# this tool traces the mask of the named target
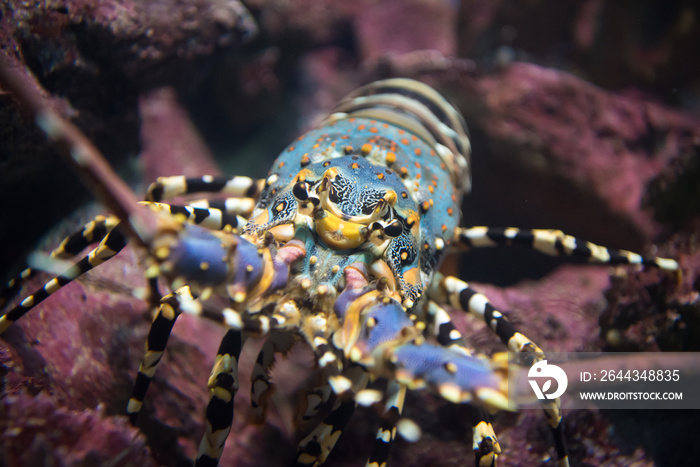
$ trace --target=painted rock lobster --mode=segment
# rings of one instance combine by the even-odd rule
[[[528,366],[544,359],[543,350],[515,328],[486,298],[459,279],[436,272],[446,250],[520,244],[550,255],[577,256],[607,264],[638,264],[676,271],[676,261],[604,248],[557,231],[459,227],[461,197],[470,190],[470,143],[461,114],[431,87],[410,79],[389,79],[364,86],[343,99],[320,126],[297,139],[281,153],[264,181],[241,177],[162,177],[149,188],[143,206],[111,171],[94,147],[70,124],[50,111],[5,69],[2,79],[35,113],[37,122],[49,136],[67,148],[67,160],[114,214],[97,218],[66,239],[51,255],[71,259],[96,242],[98,247],[0,317],[0,333],[56,290],[116,255],[129,241],[142,251],[150,291],[149,300],[157,310],[146,343],[146,350],[126,412],[135,421],[178,315],[185,312],[220,322],[226,329],[208,382],[209,396],[204,434],[195,466],[217,465],[233,421],[233,398],[238,390],[237,363],[246,338],[257,335],[266,339],[253,370],[251,400],[256,410],[263,414],[272,386],[269,377],[275,354],[286,352],[297,340],[309,344],[323,378],[307,390],[301,404],[302,419],[319,419],[316,427],[300,442],[295,466],[323,465],[357,404],[385,403],[385,410],[367,466],[386,466],[390,446],[398,430],[411,431],[400,418],[407,389],[427,389],[454,403],[470,403],[477,466],[495,465],[501,449],[488,417],[488,410],[508,408],[505,374],[508,365],[499,357],[488,358],[468,348],[444,307],[448,306],[480,317],[512,352],[520,353]],[[559,465],[569,465],[558,400],[542,404],[553,433]],[[164,203],[179,196],[202,192],[226,195],[222,201],[196,201],[182,206]],[[3,293],[4,301],[31,272],[26,270]],[[158,288],[164,284],[171,292],[162,296]]]

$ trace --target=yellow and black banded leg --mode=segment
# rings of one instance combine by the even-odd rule
[[[216,466],[223,452],[224,445],[230,431],[233,420],[234,398],[239,386],[238,381],[238,363],[244,340],[243,334],[239,331],[228,329],[220,345],[208,384],[210,397],[206,412],[205,433],[201,442],[194,467],[211,467]]]
[[[429,300],[426,307],[427,314],[426,318],[427,326],[427,331],[435,338],[439,345],[464,354],[469,356],[473,354],[467,347],[461,334],[456,328],[446,310],[433,301]]]
[[[263,421],[268,401],[273,389],[273,385],[270,381],[270,371],[274,363],[276,353],[286,353],[293,345],[295,341],[293,334],[289,333],[272,333],[266,340],[258,354],[251,376],[251,404],[254,410],[254,416],[257,421]]]
[[[126,241],[125,237],[117,230],[113,230],[103,238],[99,245],[88,254],[61,274],[48,281],[43,287],[26,298],[0,318],[0,334],[5,331],[8,327],[41,302],[67,284],[99,265],[113,257],[125,247]]]
[[[82,229],[70,235],[63,240],[60,245],[51,252],[52,257],[65,259],[77,255],[91,244],[99,242],[119,225],[120,221],[116,216],[108,216],[98,215],[91,221],[84,225]]]
[[[18,274],[10,279],[0,292],[0,308],[4,307],[19,291],[24,283],[36,276],[37,272],[34,268],[28,267],[23,270]]]
[[[487,411],[479,404],[468,404],[473,430],[473,445],[476,461],[476,465],[480,467],[495,466],[498,455],[502,452]],[[430,300],[427,305],[427,313],[428,329],[440,345],[465,355],[472,355],[473,353],[466,345],[461,334],[455,327],[447,311],[434,302]]]
[[[140,203],[148,206],[153,210],[166,212],[173,216],[182,216],[185,222],[202,226],[212,230],[223,230],[229,232],[237,233],[240,229],[246,225],[247,221],[244,217],[233,215],[216,208],[210,207],[211,208],[196,207],[189,205],[185,206],[175,205],[157,202],[149,202],[145,201]]]
[[[344,359],[342,352],[330,345],[327,339],[321,335],[320,328],[313,335],[312,339],[316,361],[323,372],[323,381],[309,389],[305,390],[304,396],[301,400],[298,413],[302,421],[309,421],[319,413],[331,399],[331,395],[335,394],[347,397],[347,391],[352,389],[353,383],[349,378],[342,374]]]
[[[502,452],[492,425],[490,422],[488,412],[480,405],[472,404],[468,404],[469,414],[472,423],[473,433],[473,449],[475,454],[476,466],[481,467],[496,467],[498,455]]]
[[[334,447],[353,413],[357,403],[354,395],[366,388],[369,378],[365,369],[358,365],[351,365],[345,374],[334,376],[348,381],[349,386],[336,399],[330,412],[320,424],[307,436],[299,442],[296,460],[292,465],[299,467],[304,466],[318,466],[324,463]],[[339,392],[334,389],[337,395]]]
[[[227,214],[239,216],[246,218],[249,218],[257,202],[257,198],[243,197],[236,197],[234,198],[227,198],[219,200],[211,200],[205,199],[189,201],[188,206],[207,209],[211,208],[218,209]]]
[[[118,225],[119,221],[116,217],[98,215],[91,221],[84,225],[82,229],[68,236],[52,251],[50,255],[55,258],[65,259],[70,258],[78,254],[91,244],[99,242]],[[0,292],[0,308],[4,306],[7,302],[15,296],[25,282],[34,277],[37,273],[36,269],[28,267],[9,280],[5,287]]]
[[[324,383],[316,385],[311,389],[306,390],[304,396],[301,400],[298,413],[301,420],[305,422],[311,420],[329,401],[333,392],[330,384],[325,379]]]
[[[474,290],[465,281],[449,276],[436,281],[437,286],[430,290],[431,299],[449,304],[454,307],[470,313],[482,319],[492,331],[494,331],[511,352],[523,353],[531,357],[532,361],[526,363],[530,365],[545,358],[544,353],[533,341],[518,331],[515,327],[500,311],[496,309],[484,295]],[[568,454],[564,437],[562,419],[559,400],[541,404],[552,430],[557,451],[558,462],[561,467],[568,466]]]
[[[467,249],[483,247],[521,245],[551,256],[564,256],[579,257],[592,262],[615,265],[622,264],[636,264],[671,271],[678,271],[679,266],[676,260],[651,256],[646,257],[626,250],[610,249],[566,234],[559,230],[476,227],[456,229],[454,240],[455,244]]]
[[[191,297],[189,287],[184,286],[173,293],[167,295],[160,300],[160,304],[151,325],[145,345],[145,353],[139,368],[132,392],[126,411],[132,425],[134,425],[142,407],[144,399],[157,367],[164,353],[169,338],[176,320],[180,313],[180,296],[187,295]]]
[[[236,176],[231,178],[212,176],[206,176],[190,178],[183,176],[171,176],[169,177],[159,177],[156,182],[152,183],[149,187],[145,199],[148,201],[161,201],[171,199],[178,196],[196,193],[219,193],[239,197],[247,197],[257,200],[264,185],[265,181],[252,179],[248,177]]]
[[[396,435],[396,427],[403,409],[407,387],[390,380],[387,391],[388,395],[385,408],[371,453],[366,463],[366,467],[386,467],[388,460],[391,447]]]
[[[307,421],[313,418],[329,401],[333,393],[341,393],[352,387],[349,379],[341,375],[343,360],[342,353],[333,347],[325,336],[327,329],[327,321],[324,314],[319,314],[306,319],[302,327],[307,341],[311,343],[315,356],[315,360],[324,373],[322,382],[306,390],[299,407],[298,414],[302,421]]]
[[[352,415],[356,405],[355,401],[352,398],[348,400],[340,400],[336,401],[329,415],[306,437],[300,442],[296,459],[291,465],[295,467],[312,466],[317,466],[323,464],[332,450]]]

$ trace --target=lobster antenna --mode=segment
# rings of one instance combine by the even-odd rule
[[[137,203],[138,199],[128,186],[119,178],[93,143],[73,124],[54,111],[39,91],[26,83],[18,66],[10,63],[8,57],[0,56],[0,83],[4,89],[11,92],[23,107],[30,111],[37,124],[55,144],[66,163],[74,169],[88,189],[115,215],[122,220],[121,227],[126,235],[139,245],[147,248],[156,230],[156,219],[152,213],[139,207]]]

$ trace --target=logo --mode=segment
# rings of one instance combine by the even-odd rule
[[[528,381],[532,388],[537,398],[541,400],[555,399],[563,395],[568,385],[568,379],[566,373],[559,367],[553,364],[548,364],[546,359],[536,363],[529,369],[528,376]],[[557,382],[556,392],[549,393],[551,388],[552,378]],[[544,382],[541,388],[537,380],[547,378]]]

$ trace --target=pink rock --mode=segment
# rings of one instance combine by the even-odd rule
[[[522,207],[526,212],[540,211],[548,223],[557,218],[560,228],[581,232],[590,231],[589,237],[608,244],[620,245],[627,240],[627,248],[639,248],[640,240],[649,240],[661,231],[653,219],[654,211],[641,209],[648,184],[682,152],[693,147],[700,139],[700,122],[697,118],[642,99],[623,97],[597,88],[569,74],[524,63],[515,63],[498,72],[477,77],[465,86],[466,94],[462,94],[467,119],[472,127],[486,133],[489,154],[479,153],[474,155],[475,171],[479,164],[486,164],[494,177],[493,181],[474,179],[475,196],[479,196],[479,184],[498,205]],[[497,188],[506,185],[512,187],[507,192]],[[616,231],[622,235],[618,238],[609,236]]]
[[[141,140],[142,148],[140,159],[144,174],[144,182],[151,183],[159,176],[182,175],[190,177],[205,175],[219,175],[219,170],[208,148],[192,123],[185,109],[180,105],[173,89],[162,88],[142,95],[139,101],[139,107],[141,119]]]
[[[355,22],[356,32],[360,46],[362,59],[366,66],[372,65],[385,55],[394,55],[399,56],[428,50],[435,51],[444,56],[455,56],[457,47],[455,38],[456,22],[456,5],[449,1],[437,0],[412,0],[408,2],[399,1],[369,2],[361,11]],[[410,29],[410,33],[406,33],[405,29]]]

